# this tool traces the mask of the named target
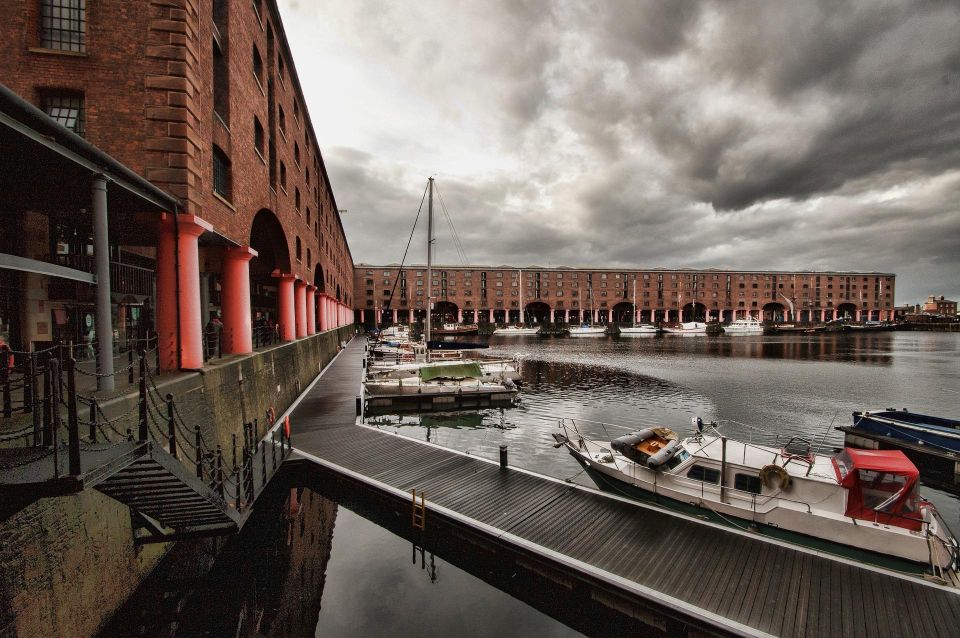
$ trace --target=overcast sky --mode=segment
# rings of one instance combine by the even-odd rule
[[[772,269],[843,269],[897,272],[897,303],[915,302],[934,292],[960,299],[960,2],[775,2],[449,1],[391,2],[280,0],[280,6],[312,119],[356,262],[399,263],[429,175],[433,174],[469,263],[539,265]],[[441,211],[436,217],[439,262],[463,263]],[[425,261],[424,238],[416,237],[408,261]]]

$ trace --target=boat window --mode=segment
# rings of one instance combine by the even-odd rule
[[[906,477],[886,472],[879,472],[871,470],[859,470],[858,474],[861,490],[863,507],[883,511],[889,508],[897,501],[897,497],[906,485]]]
[[[756,494],[760,494],[762,489],[762,483],[759,477],[755,475],[736,473],[735,475],[734,488],[737,490]]]
[[[706,467],[701,465],[695,465],[687,472],[687,478],[689,478],[705,482],[719,483],[720,478],[720,472],[718,469]]]
[[[682,449],[678,452],[665,464],[666,468],[671,470],[682,464],[685,460],[689,458],[690,454],[685,450]]]

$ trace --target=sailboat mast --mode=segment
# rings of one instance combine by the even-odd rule
[[[432,256],[433,234],[433,187],[434,177],[429,177],[428,215],[427,259],[427,300],[425,330],[425,343],[430,343],[431,335],[432,295]],[[429,347],[428,349],[428,359],[429,357]]]
[[[519,324],[521,327],[524,326],[524,308],[523,285],[523,273],[522,269],[519,269],[519,295],[520,299],[519,304],[520,305]]]

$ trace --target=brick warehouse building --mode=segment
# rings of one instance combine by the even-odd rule
[[[636,290],[636,321],[716,320],[725,322],[749,316],[766,320],[812,322],[846,318],[857,320],[893,320],[895,277],[893,273],[746,271],[670,269],[589,269],[500,266],[438,266],[433,269],[434,316],[439,320],[500,323],[519,322],[522,309],[524,322],[632,322],[633,295]],[[424,317],[426,287],[424,266],[378,266],[357,263],[355,273],[356,320],[368,325],[418,321]]]
[[[113,210],[109,218],[112,326],[119,340],[158,330],[164,369],[201,367],[204,325],[215,310],[223,316],[222,344],[225,354],[251,351],[253,322],[269,326],[275,321],[283,339],[290,340],[350,322],[352,260],[275,1],[154,0],[132,3],[121,0],[16,0],[0,5],[5,34],[0,83],[173,197],[178,205],[163,213]],[[48,268],[21,265],[38,262],[93,273],[95,260],[90,188],[55,210],[29,209],[5,213],[0,253],[19,260],[18,269],[0,267],[0,332],[15,348],[32,349],[51,341],[92,342],[95,286],[51,275]]]

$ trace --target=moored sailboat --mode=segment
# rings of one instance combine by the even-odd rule
[[[632,320],[632,325],[629,327],[619,327],[619,333],[624,336],[649,336],[656,335],[659,331],[655,325],[651,324],[642,324],[638,326],[636,322],[636,317],[637,313],[636,306],[636,281],[634,278],[633,285]]]

